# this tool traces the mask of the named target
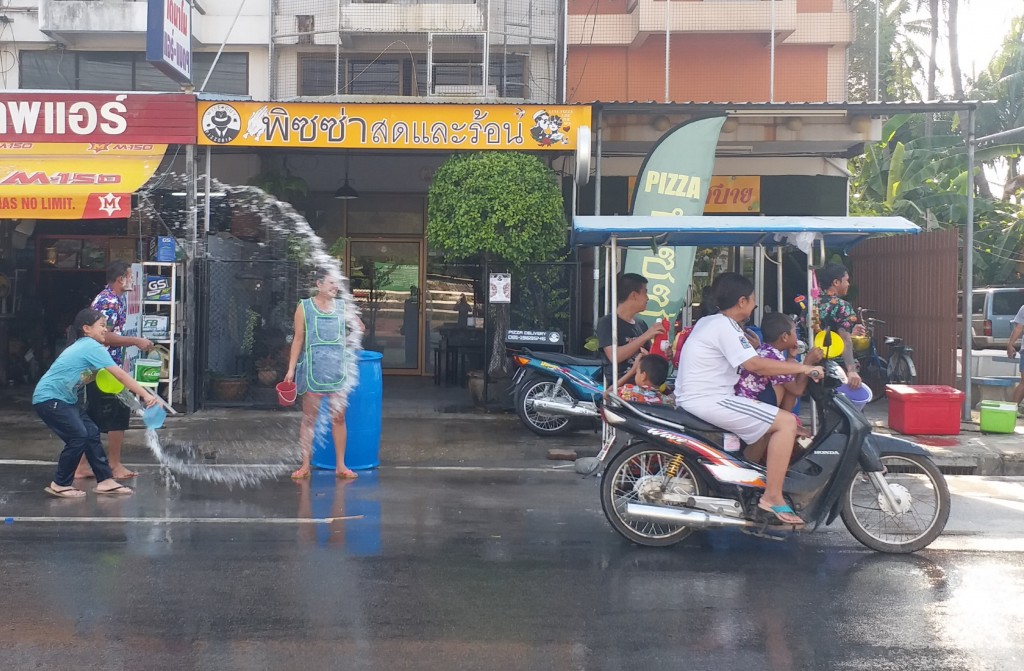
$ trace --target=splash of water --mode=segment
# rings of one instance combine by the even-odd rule
[[[330,254],[304,217],[290,205],[253,186],[232,186],[211,180],[214,191],[226,193],[233,212],[239,211],[258,218],[263,231],[258,246],[268,260],[280,260],[285,257],[298,264],[299,278],[316,268],[325,268],[338,285],[337,303],[342,307],[346,329],[344,355],[338,358],[339,373],[344,382],[338,391],[329,395],[332,411],[347,406],[349,394],[358,382],[358,350],[362,347],[363,324],[338,258]],[[296,427],[291,427],[290,436],[242,435],[208,442],[201,439],[181,441],[165,439],[162,443],[156,431],[146,430],[145,443],[161,465],[161,472],[169,486],[178,486],[175,475],[228,485],[251,486],[286,473],[296,466],[301,458]],[[182,176],[168,172],[141,191],[139,215],[163,223],[156,189],[184,189],[185,181]],[[270,310],[276,322],[290,326],[295,304],[285,305],[281,303]],[[314,443],[329,438],[320,434],[330,431],[330,424],[317,421]],[[141,413],[142,405],[127,391],[121,398],[130,408]],[[284,278],[276,277],[273,281],[280,286],[285,286]]]

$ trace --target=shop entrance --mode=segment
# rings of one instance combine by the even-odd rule
[[[365,328],[362,347],[383,353],[382,366],[388,372],[398,374],[420,374],[423,370],[424,357],[422,296],[424,257],[424,244],[422,239],[402,238],[351,238],[349,244],[347,267],[352,293],[360,309]]]

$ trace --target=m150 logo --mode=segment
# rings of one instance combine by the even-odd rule
[[[100,133],[113,136],[121,135],[127,128],[127,107],[123,101],[126,96],[120,95],[112,101],[101,104],[83,101],[74,102],[60,101],[27,101],[9,100],[0,102],[0,134],[13,134],[32,135],[40,133],[51,135],[61,135],[72,134],[84,136]]]

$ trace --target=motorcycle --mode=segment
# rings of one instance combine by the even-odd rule
[[[787,501],[806,523],[803,527],[772,524],[756,505],[765,487],[766,468],[743,457],[740,451],[730,451],[737,438],[679,408],[630,404],[610,395],[601,407],[606,424],[633,437],[609,459],[600,483],[602,509],[614,529],[630,541],[645,546],[668,546],[680,542],[695,530],[719,527],[735,528],[756,536],[779,539],[778,530],[813,530],[840,517],[851,534],[866,547],[885,553],[912,553],[929,545],[943,531],[950,512],[950,494],[943,475],[922,448],[903,439],[871,433],[871,426],[857,407],[835,389],[845,382],[845,374],[835,362],[825,362],[826,378],[810,386],[810,392],[818,407],[819,430],[807,450],[789,468],[783,489]],[[598,458],[602,464],[608,457],[615,439],[607,437]]]
[[[514,400],[517,414],[524,425],[535,434],[546,437],[565,434],[582,425],[597,426],[601,416],[596,403],[603,392],[601,361],[596,358],[585,358],[550,352],[535,352],[525,349],[512,354],[513,362],[519,367],[513,378]]]

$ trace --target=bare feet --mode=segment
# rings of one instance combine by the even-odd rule
[[[291,478],[296,479],[304,479],[310,477],[310,467],[307,465],[302,466],[291,474]]]
[[[128,469],[122,465],[118,464],[117,466],[112,465],[113,479],[127,479],[137,477],[138,473]]]
[[[358,478],[358,474],[347,468],[343,467],[336,470],[336,477],[342,479],[354,479]]]

